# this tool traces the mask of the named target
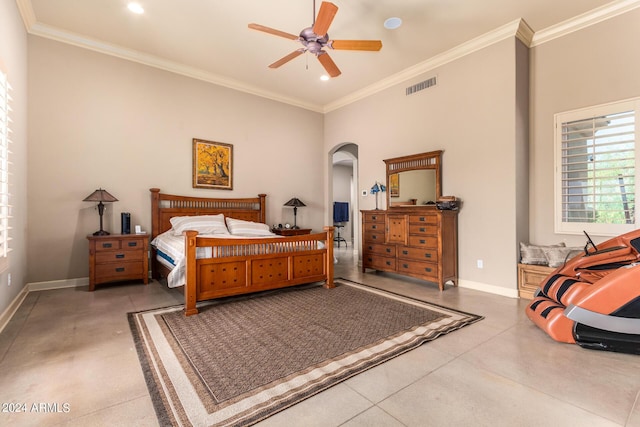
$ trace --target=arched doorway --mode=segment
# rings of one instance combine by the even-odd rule
[[[352,250],[359,252],[360,242],[360,222],[359,213],[358,182],[358,145],[351,143],[345,143],[335,147],[329,154],[330,165],[329,182],[329,196],[328,205],[330,210],[329,215],[330,222],[333,220],[333,212],[334,202],[348,203],[348,220],[340,230],[340,234],[347,241],[346,246]],[[345,247],[345,243],[341,242],[341,247]]]

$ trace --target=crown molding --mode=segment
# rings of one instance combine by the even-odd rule
[[[545,29],[535,32],[530,47],[534,47],[555,39],[559,38],[609,19],[623,14],[640,7],[640,0],[618,0],[569,19]]]
[[[33,11],[31,0],[16,0],[17,5],[25,26],[28,33],[36,22],[36,18],[34,10]]]
[[[58,28],[35,22],[31,27],[28,33],[38,36],[83,48],[167,71],[177,74],[247,93],[320,113],[324,112],[322,106],[305,102],[247,85],[239,81],[227,78],[176,62],[165,59],[120,46],[85,37],[78,34],[62,30]]]

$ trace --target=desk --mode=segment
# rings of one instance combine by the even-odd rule
[[[271,231],[276,234],[284,236],[293,236],[300,235],[311,234],[312,229],[295,229],[277,228],[273,228]]]

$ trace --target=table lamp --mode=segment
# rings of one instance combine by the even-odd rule
[[[375,194],[375,197],[376,205],[375,209],[378,210],[378,193],[387,191],[385,185],[381,184],[376,181],[374,185],[374,186],[371,187],[371,194]]]
[[[297,222],[297,208],[306,206],[302,201],[295,197],[294,197],[284,204],[284,206],[294,207],[294,224],[293,229],[298,229]]]
[[[105,206],[103,202],[114,202],[119,200],[113,196],[105,190],[101,189],[96,190],[84,199],[82,201],[93,202],[98,202],[98,206],[97,204],[100,220],[100,230],[92,234],[95,236],[106,235],[111,234],[103,229],[103,215]]]

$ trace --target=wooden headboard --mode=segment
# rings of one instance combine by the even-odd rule
[[[159,188],[151,188],[152,210],[152,238],[171,228],[170,219],[175,216],[215,215],[221,213],[228,217],[243,220],[266,223],[266,194],[260,194],[254,198],[209,198],[161,194]]]

